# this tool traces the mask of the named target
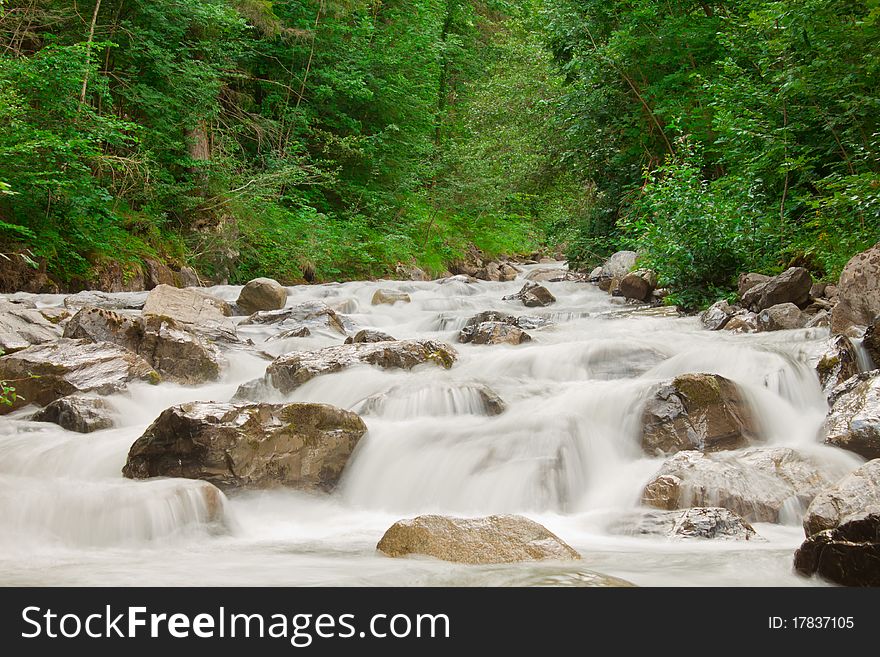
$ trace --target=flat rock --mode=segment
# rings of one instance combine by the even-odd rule
[[[170,318],[188,329],[212,340],[231,342],[238,342],[235,326],[231,320],[232,310],[228,303],[199,289],[193,288],[180,289],[166,285],[159,285],[149,292],[142,312],[145,317],[151,315]]]
[[[491,345],[504,344],[517,345],[532,341],[531,336],[520,328],[505,322],[483,322],[477,325],[461,331],[459,337],[459,342],[481,345]]]
[[[132,292],[108,293],[97,291],[82,291],[64,298],[64,307],[72,311],[76,311],[85,306],[90,306],[114,310],[139,310],[144,307],[148,294],[147,292]]]
[[[33,346],[53,342],[61,337],[61,332],[59,328],[45,317],[39,310],[26,307],[24,305],[0,300],[0,352],[8,354]]]
[[[386,333],[375,330],[366,329],[358,331],[354,336],[348,337],[343,344],[372,343],[393,341],[397,339]]]
[[[257,325],[276,325],[281,331],[290,331],[294,329],[307,328],[310,332],[316,330],[327,330],[346,335],[347,328],[344,320],[338,312],[321,301],[309,301],[282,309],[271,311],[258,311],[239,323],[240,326]]]

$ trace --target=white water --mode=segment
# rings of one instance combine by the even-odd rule
[[[232,496],[225,504],[225,521],[216,520],[217,500],[207,499],[198,482],[171,480],[132,482],[120,476],[129,446],[165,407],[188,400],[228,401],[240,383],[261,375],[267,362],[243,351],[229,352],[230,369],[219,383],[195,388],[139,385],[109,399],[118,413],[118,428],[84,435],[25,420],[32,408],[0,419],[0,584],[53,585],[578,585],[591,569],[643,585],[816,585],[791,573],[792,552],[802,539],[799,509],[790,509],[786,525],[756,525],[766,542],[683,541],[614,535],[609,530],[620,515],[635,508],[642,488],[663,461],[644,456],[638,445],[638,405],[654,382],[686,372],[715,372],[733,379],[745,390],[760,419],[766,442],[819,453],[841,476],[859,464],[857,456],[819,444],[817,434],[826,406],[808,359],[821,349],[828,331],[817,329],[743,336],[701,330],[697,319],[614,314],[625,308],[589,284],[547,283],[559,301],[548,309],[528,309],[500,298],[521,288],[522,280],[508,283],[363,282],[290,288],[289,305],[320,298],[361,327],[383,330],[399,338],[434,338],[455,344],[461,358],[449,372],[427,364],[407,373],[363,367],[315,379],[284,399],[324,402],[361,411],[367,398],[391,390],[381,402],[369,405],[363,416],[369,430],[357,448],[335,494],[318,496],[289,491],[253,492]],[[515,511],[537,519],[581,552],[582,563],[473,567],[422,559],[394,560],[377,555],[374,545],[394,520],[426,512],[473,515]],[[550,317],[555,323],[530,332],[535,342],[519,346],[458,345],[454,337],[467,318],[485,309]],[[330,330],[304,338],[264,341],[278,331],[270,326],[246,326],[239,332],[272,354],[339,344],[343,338]],[[475,386],[488,384],[505,402],[508,410],[496,417],[486,416]],[[409,292],[411,303],[371,307],[372,293],[380,287]],[[240,288],[218,286],[212,292],[234,301]],[[63,296],[40,296],[40,305],[59,305]]]

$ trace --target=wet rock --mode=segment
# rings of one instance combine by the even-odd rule
[[[866,353],[871,360],[874,367],[880,367],[880,316],[865,330],[862,345]]]
[[[835,336],[831,340],[828,348],[819,360],[816,366],[816,371],[826,397],[830,396],[834,389],[859,372],[856,356],[856,350],[850,339],[844,336]]]
[[[460,332],[458,338],[459,342],[466,343],[473,341],[479,330],[480,325],[487,323],[503,323],[519,329],[534,329],[545,325],[549,322],[543,318],[528,316],[524,316],[516,317],[506,313],[495,311],[484,311],[470,318]],[[515,337],[517,333],[513,332],[511,336]],[[484,342],[477,344],[487,344]]]
[[[648,455],[669,454],[684,450],[698,450],[706,452],[736,449],[747,446],[758,438],[759,430],[755,416],[736,384],[728,379],[714,374],[684,374],[657,387],[651,394],[642,410],[642,447]]]
[[[329,491],[335,487],[355,446],[367,430],[363,422],[355,413],[324,404],[299,403],[287,404],[225,404],[209,402],[190,402],[166,409],[131,447],[123,471],[125,477],[137,479],[159,476],[206,480],[222,489],[290,487],[299,489]]]
[[[829,312],[824,310],[821,310],[810,318],[806,325],[806,328],[814,328],[821,327],[826,328],[830,327],[830,320],[831,316]]]
[[[527,307],[540,307],[547,306],[555,302],[556,298],[552,295],[548,289],[536,283],[530,282],[525,284],[521,290],[516,294],[503,297],[503,300],[520,300]]]
[[[880,371],[874,371],[852,377],[833,390],[829,400],[831,407],[824,424],[822,431],[825,443],[843,448],[856,453],[867,459],[880,458]]]
[[[422,363],[431,363],[449,369],[458,357],[453,348],[443,343],[430,340],[402,340],[393,342],[365,343],[334,346],[311,352],[292,352],[281,356],[270,364],[262,381],[263,385],[287,394],[317,376],[338,372],[355,365],[372,365],[386,369],[410,369]],[[235,399],[248,399],[259,387],[252,382],[240,387]]]
[[[512,281],[516,279],[519,272],[515,267],[507,263],[501,263],[499,266],[499,282],[507,282]]]
[[[637,272],[633,272],[624,276],[620,281],[618,288],[620,295],[628,299],[646,302],[650,299],[653,288],[648,280]]]
[[[52,423],[56,424],[67,430],[80,433],[87,433],[112,428],[114,424],[112,407],[102,398],[84,395],[71,395],[52,402],[31,417],[31,421]]]
[[[637,253],[633,251],[619,251],[614,254],[605,261],[602,268],[602,277],[607,278],[616,278],[621,279],[632,270],[635,266],[637,258]]]
[[[179,289],[166,285],[160,285],[149,292],[143,311],[144,316],[152,315],[170,318],[184,327],[212,340],[231,342],[238,342],[235,326],[231,320],[232,310],[229,304],[198,289],[191,288]]]
[[[484,345],[510,344],[517,345],[532,341],[529,334],[517,327],[505,322],[482,322],[476,326],[460,332],[459,337],[460,342]]]
[[[260,311],[270,311],[284,308],[288,295],[286,289],[273,279],[267,278],[257,278],[248,282],[242,289],[235,305],[245,313],[250,314]]]
[[[144,306],[148,295],[146,292],[108,293],[97,291],[84,291],[64,298],[64,307],[74,312],[86,306],[90,306],[114,310],[141,310]]]
[[[812,277],[807,269],[800,267],[793,267],[780,274],[756,285],[747,290],[742,296],[742,305],[756,312],[766,309],[779,304],[791,303],[799,307],[804,306],[809,300],[809,292],[813,284]]]
[[[394,417],[404,416],[408,418],[412,416],[412,409],[427,396],[437,395],[446,403],[434,405],[427,415],[444,416],[466,414],[493,416],[499,415],[506,410],[506,405],[499,395],[486,385],[480,384],[457,384],[453,385],[431,383],[422,385],[395,386],[385,392],[370,396],[351,409],[363,415],[384,415],[390,410],[398,412]],[[423,408],[419,408],[419,414],[425,414]]]
[[[153,259],[144,259],[144,289],[151,290],[160,285],[178,286],[179,282],[171,268]]]
[[[771,277],[763,274],[755,273],[744,273],[739,276],[738,281],[738,295],[741,298],[751,289],[758,285],[769,281]]]
[[[740,311],[728,320],[722,329],[734,333],[753,333],[758,330],[757,321],[757,314],[749,311]]]
[[[123,315],[105,308],[85,306],[74,315],[67,324],[64,331],[63,337],[71,339],[84,339],[94,343],[101,342],[110,342],[136,352],[143,336],[142,318]]]
[[[299,326],[268,337],[265,342],[271,342],[288,339],[308,337],[312,335],[311,330],[305,326]]]
[[[480,518],[461,518],[433,515],[424,515],[411,519],[398,521],[388,529],[377,545],[378,550],[390,557],[402,557],[415,554],[428,556],[447,561],[471,564],[487,564],[550,560],[560,561],[579,560],[580,554],[542,526],[522,516],[506,515],[496,515]]]
[[[411,301],[409,294],[395,290],[385,289],[380,289],[375,292],[371,300],[371,305],[393,305],[398,302],[405,303],[410,303]]]
[[[717,507],[697,507],[676,511],[641,510],[618,519],[611,528],[612,533],[627,535],[644,535],[663,536],[675,539],[710,539],[726,541],[731,540],[736,541],[763,540],[755,531],[750,524],[728,509]]]
[[[703,326],[709,330],[719,330],[724,328],[737,311],[733,306],[732,308],[726,300],[721,300],[711,306],[701,314],[700,318]]]
[[[330,330],[345,335],[346,327],[343,319],[337,312],[321,301],[308,301],[281,310],[256,312],[238,324],[242,326],[264,324],[275,324],[282,330],[289,331],[303,327],[311,330]]]
[[[868,511],[880,512],[880,459],[875,459],[864,464],[836,483],[819,493],[812,501],[806,512],[803,523],[806,536],[839,526],[847,517],[859,512]]]
[[[680,509],[698,506],[719,506],[733,511],[749,522],[779,522],[784,508],[799,505],[805,508],[819,492],[834,483],[841,474],[836,468],[816,458],[783,447],[759,447],[733,452],[721,452],[706,454],[696,451],[681,451],[669,458],[644,489],[641,500],[645,505],[667,510]]]
[[[468,284],[472,284],[477,283],[478,279],[477,279],[472,276],[461,274],[455,274],[457,275],[448,276],[441,279],[439,281],[440,284],[458,283]]]
[[[880,512],[857,514],[848,518],[836,528],[822,531],[807,538],[795,554],[794,567],[800,573],[806,575],[818,575],[832,582],[846,586],[880,586]]]
[[[39,310],[27,308],[20,304],[0,300],[0,352],[8,354],[25,349],[33,345],[45,344],[57,340],[61,335],[60,329],[46,318]]]
[[[93,343],[83,340],[62,339],[53,343],[30,347],[0,359],[0,380],[12,381],[20,398],[11,406],[0,406],[0,415],[19,408],[29,403],[44,406],[59,398],[76,393],[95,392],[104,396],[123,390],[130,381],[143,381],[154,384],[160,382],[160,375],[141,357],[121,347],[107,342]]]
[[[343,344],[372,343],[393,341],[397,339],[386,333],[380,331],[367,329],[358,331],[354,336],[348,337]]]
[[[872,324],[880,314],[880,242],[866,251],[856,255],[845,266],[836,289],[838,301],[832,312],[832,333],[845,334],[854,337],[861,332],[861,328]]]
[[[758,313],[757,322],[758,331],[766,331],[787,330],[804,328],[809,320],[809,317],[804,313],[793,303],[780,303],[772,306],[763,310]]]
[[[586,277],[581,273],[559,268],[542,268],[533,270],[525,276],[525,280],[535,282],[584,282],[590,277]]]

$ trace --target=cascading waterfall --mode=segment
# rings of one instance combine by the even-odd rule
[[[344,315],[351,326],[381,330],[398,338],[440,339],[456,346],[461,358],[450,371],[424,365],[407,372],[361,366],[312,380],[281,400],[325,402],[360,412],[368,428],[332,496],[288,491],[248,492],[227,497],[195,480],[123,480],[120,471],[131,444],[166,407],[189,400],[229,401],[239,384],[262,374],[268,361],[244,350],[229,351],[230,366],[220,382],[198,387],[137,385],[108,399],[117,413],[117,427],[84,436],[28,419],[31,408],[0,418],[0,583],[201,584],[578,584],[590,568],[643,584],[806,584],[791,574],[791,551],[801,539],[800,507],[787,508],[781,525],[758,525],[767,542],[739,544],[640,538],[612,532],[615,523],[636,508],[643,487],[663,461],[644,454],[639,445],[639,415],[644,400],[654,384],[687,372],[717,373],[736,381],[748,398],[767,444],[789,446],[815,454],[841,475],[860,463],[854,455],[821,445],[818,436],[826,405],[811,363],[828,336],[825,328],[742,336],[702,330],[696,319],[619,313],[619,303],[591,285],[571,282],[546,283],[559,302],[547,308],[532,309],[500,299],[519,290],[522,279],[506,283],[422,282],[359,282],[290,288],[288,305],[321,300]],[[537,519],[581,551],[585,560],[578,565],[538,564],[483,569],[423,560],[392,560],[375,555],[375,544],[393,520],[426,512],[472,515],[515,511]],[[458,345],[455,336],[468,318],[487,309],[548,319],[548,325],[528,330],[534,342],[516,346]],[[281,329],[271,325],[240,326],[240,335],[271,355],[341,344],[343,336],[329,328],[302,338],[272,339]],[[380,287],[409,293],[412,303],[372,306],[371,297]],[[220,285],[209,292],[233,302],[241,288]],[[41,306],[60,306],[62,295],[30,296]],[[487,401],[487,388],[504,401],[502,414]]]

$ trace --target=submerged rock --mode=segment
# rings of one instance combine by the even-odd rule
[[[522,344],[533,340],[529,334],[517,327],[505,322],[483,322],[475,326],[469,327],[459,333],[459,342],[481,345],[509,344],[514,345]]]
[[[420,415],[440,416],[472,413],[480,415],[493,416],[503,413],[506,409],[504,401],[488,386],[481,384],[461,384],[451,385],[434,383],[422,385],[408,385],[395,386],[384,392],[368,397],[352,409],[363,415],[383,415],[391,408],[402,415],[410,416],[414,407]],[[431,398],[435,395],[440,397],[439,403]]]
[[[779,522],[783,509],[789,508],[793,513],[798,505],[805,509],[817,494],[835,482],[841,476],[837,469],[816,458],[800,454],[792,449],[779,447],[759,447],[733,452],[720,452],[709,454],[693,451],[681,451],[669,458],[646,486],[642,495],[642,502],[648,506],[670,510],[701,506],[718,506],[731,510],[749,522]]]
[[[551,560],[567,561],[580,559],[580,554],[540,524],[521,516],[509,515],[496,515],[480,518],[462,518],[434,515],[424,515],[411,519],[398,521],[388,529],[377,545],[378,550],[390,557],[401,557],[414,554],[429,556],[446,561],[470,564],[488,564]]]
[[[284,308],[287,300],[287,289],[271,278],[257,278],[248,282],[242,289],[235,305],[246,313],[250,314],[260,311],[270,311]]]
[[[87,433],[112,428],[114,424],[112,407],[103,398],[84,395],[71,395],[52,402],[31,417],[31,421],[52,423],[56,424],[67,430],[82,433]]]
[[[458,357],[453,348],[443,343],[430,340],[401,340],[393,342],[362,343],[329,347],[312,352],[293,352],[280,356],[268,366],[264,378],[241,386],[235,399],[249,399],[262,386],[269,386],[285,395],[317,376],[337,372],[356,365],[372,365],[386,369],[410,369],[422,363],[431,363],[449,369]]]
[[[19,398],[12,406],[0,405],[0,415],[30,403],[44,406],[59,398],[76,393],[95,392],[102,395],[106,395],[121,391],[131,381],[142,381],[155,384],[162,378],[145,359],[121,347],[107,342],[93,343],[83,340],[62,339],[57,342],[28,348],[7,356],[0,358],[0,380],[13,381]]]
[[[809,300],[809,294],[813,284],[812,277],[807,269],[800,267],[792,267],[781,274],[759,283],[749,288],[742,296],[742,305],[747,307],[756,312],[766,309],[779,304],[791,303],[799,307],[804,306]]]
[[[329,330],[345,335],[346,327],[343,318],[333,309],[321,301],[309,301],[282,309],[271,311],[258,311],[239,323],[240,326],[257,325],[275,325],[283,331],[293,331],[304,328],[308,330],[309,334],[314,330]]]
[[[834,445],[856,453],[867,459],[880,458],[880,371],[875,370],[850,378],[835,389],[829,399],[831,406],[822,430],[826,444]]]
[[[759,437],[759,429],[757,420],[736,384],[728,379],[714,374],[684,374],[655,388],[642,410],[642,447],[648,455],[669,454],[684,450],[698,450],[706,452],[736,449],[747,446]]]
[[[837,527],[845,518],[859,512],[872,510],[880,513],[880,459],[875,459],[864,464],[842,479],[818,494],[813,500],[807,510],[803,522],[805,534],[809,536],[820,531]]]
[[[39,310],[28,308],[23,305],[0,300],[0,352],[8,354],[25,349],[33,345],[45,344],[57,340],[61,335],[60,329],[46,318]]]
[[[880,586],[880,511],[871,513],[860,513],[849,517],[836,528],[824,530],[809,536],[795,553],[794,566],[799,573],[810,576],[816,574],[832,582],[846,586]]]
[[[852,335],[854,337],[861,331],[861,327],[869,327],[880,315],[880,241],[874,246],[850,259],[843,271],[836,289],[838,302],[832,312],[832,333]],[[831,296],[826,288],[826,294]]]
[[[503,297],[503,300],[520,300],[527,307],[541,307],[549,305],[555,302],[556,298],[552,295],[548,289],[536,283],[528,282],[523,287],[518,293]]]
[[[411,301],[409,294],[395,290],[385,289],[380,289],[375,292],[371,300],[371,305],[393,305],[399,302],[404,303],[410,303]]]
[[[227,404],[207,402],[190,402],[166,409],[131,447],[122,473],[128,478],[139,479],[160,476],[206,480],[223,489],[289,487],[308,490],[330,490],[336,485],[355,446],[367,429],[363,422],[355,413],[324,404],[299,403],[285,404]]]
[[[611,528],[612,533],[627,535],[644,535],[663,536],[674,539],[709,539],[725,541],[763,541],[750,524],[728,509],[717,507],[695,507],[677,511],[641,510],[618,519]]]

